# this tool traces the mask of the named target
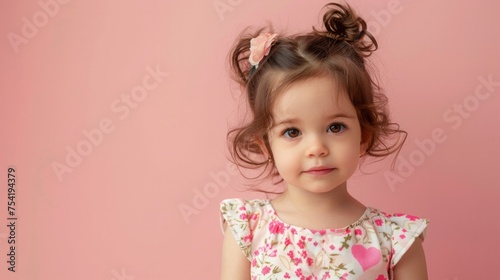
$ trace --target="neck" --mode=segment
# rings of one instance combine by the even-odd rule
[[[301,215],[309,216],[310,215],[318,215],[318,213],[325,213],[325,215],[331,215],[331,213],[340,213],[351,210],[354,207],[362,207],[361,203],[360,203],[348,193],[346,183],[327,193],[312,193],[299,189],[289,188],[279,197],[283,200],[283,205],[291,211]]]

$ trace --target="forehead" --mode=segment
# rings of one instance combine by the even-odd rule
[[[344,89],[330,76],[321,76],[299,81],[291,85],[277,96],[273,108],[273,117],[278,119],[282,117],[285,118],[290,116],[305,115],[326,114],[330,115],[336,113],[342,113],[351,115],[355,115],[355,109],[349,99]]]

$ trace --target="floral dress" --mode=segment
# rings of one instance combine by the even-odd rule
[[[429,221],[411,215],[401,214],[390,215],[375,209],[368,207],[358,221],[344,228],[321,230],[312,230],[287,224],[280,220],[269,200],[259,200],[228,199],[221,202],[221,218],[223,224],[229,226],[232,233],[243,253],[251,263],[251,279],[298,279],[302,280],[325,279],[360,280],[364,279],[375,280],[388,280],[393,279],[393,268],[413,243],[416,237],[424,238],[426,228]]]

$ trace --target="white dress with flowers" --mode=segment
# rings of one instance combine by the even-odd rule
[[[251,279],[299,279],[304,280],[321,279],[364,280],[388,280],[393,279],[392,271],[394,267],[418,236],[424,237],[426,228],[429,221],[411,215],[399,214],[390,215],[375,209],[368,207],[360,219],[347,227],[336,229],[319,230],[315,231],[287,224],[279,219],[269,200],[254,200],[228,199],[221,202],[221,213],[223,221],[230,227],[231,231],[243,253],[251,263]]]

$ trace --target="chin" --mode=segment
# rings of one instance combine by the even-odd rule
[[[310,185],[306,188],[301,188],[303,189],[313,193],[319,193],[317,194],[326,193],[332,192],[342,187],[343,184],[332,184],[335,186],[329,185],[316,185],[312,184],[314,185]]]

